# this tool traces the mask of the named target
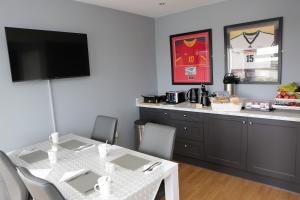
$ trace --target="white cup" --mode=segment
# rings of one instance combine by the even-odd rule
[[[51,150],[54,151],[58,151],[58,144],[52,144],[51,146]]]
[[[109,176],[103,176],[99,178],[96,185],[94,186],[94,190],[100,193],[101,195],[106,196],[110,195],[111,191],[111,177]]]
[[[57,163],[58,157],[58,152],[53,150],[49,150],[48,153],[48,158],[51,164],[53,164]]]
[[[53,144],[58,144],[59,142],[59,133],[57,132],[52,133],[49,137],[49,141]]]
[[[116,168],[115,164],[108,162],[106,162],[105,165],[105,169],[107,173],[113,173],[116,169]]]
[[[106,158],[109,152],[108,144],[100,144],[99,146],[98,144],[98,149],[100,157],[101,158]]]

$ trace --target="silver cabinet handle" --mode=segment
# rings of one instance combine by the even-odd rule
[[[164,113],[164,115],[168,115],[168,113]]]
[[[184,129],[186,132],[188,128],[186,127],[184,127]]]
[[[189,146],[186,144],[183,146],[186,148]]]
[[[246,124],[246,121],[242,121],[243,124]]]
[[[252,125],[253,125],[253,122],[250,121],[249,124]]]
[[[187,117],[187,115],[185,114],[182,116]]]

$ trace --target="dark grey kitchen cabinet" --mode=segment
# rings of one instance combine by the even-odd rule
[[[159,109],[140,108],[140,118],[143,120],[155,123],[158,123],[172,126],[176,128],[176,138],[174,150],[174,154],[176,154],[187,157],[191,157],[195,159],[204,159],[204,149],[203,138],[204,140],[203,131],[203,124],[202,117],[200,114],[192,112],[178,111]]]
[[[215,163],[227,166],[241,169],[245,168],[246,162],[247,135],[247,118],[241,117],[232,116],[216,115],[212,115],[208,114],[205,118],[204,123],[205,160]]]
[[[299,147],[300,143],[299,138],[300,131],[299,126],[297,123],[283,121],[269,120],[263,119],[249,118],[248,127],[248,152],[247,167],[249,171],[259,174],[281,179],[292,181],[299,179],[299,163],[299,158],[300,156],[299,151]]]
[[[178,111],[172,111],[170,114],[171,126],[176,127],[176,138],[174,152],[177,155],[185,156],[186,157],[190,157],[199,160],[204,160],[203,128],[203,124],[202,115],[196,112]]]
[[[140,108],[141,119],[176,127],[176,138],[174,152],[174,157],[177,161],[189,163],[210,168],[261,182],[297,192],[300,193],[300,123],[289,121],[247,117],[203,113],[151,108]]]

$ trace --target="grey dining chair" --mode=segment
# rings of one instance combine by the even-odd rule
[[[115,144],[116,142],[117,126],[118,120],[117,118],[106,116],[100,115],[98,116],[97,117],[94,126],[91,138],[92,139],[102,142],[104,142],[108,141],[109,144]]]
[[[142,139],[138,150],[141,152],[158,157],[169,160],[171,160],[173,156],[174,145],[175,139],[176,128],[169,126],[158,124],[152,123],[148,123],[145,125],[143,137]]]
[[[58,189],[51,183],[47,181],[34,176],[29,171],[29,170],[23,167],[17,167],[17,169],[18,173],[32,196],[34,200],[65,200],[65,199]]]
[[[176,128],[169,126],[151,123],[147,123],[145,126],[144,130],[144,134],[139,147],[139,151],[144,153],[165,159],[170,160],[173,158],[173,154],[176,132]],[[156,195],[155,200],[158,200],[162,198],[165,194],[164,181],[163,181],[160,186],[157,194]]]
[[[2,189],[6,194],[2,193],[1,195],[5,195],[9,197],[4,197],[2,198],[7,198],[11,200],[27,200],[32,199],[27,189],[17,172],[16,166],[14,164],[6,154],[2,151],[0,151],[0,177],[2,177],[4,184],[1,186],[6,188],[2,188]]]

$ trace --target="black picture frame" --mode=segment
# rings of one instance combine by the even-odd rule
[[[225,72],[227,73],[231,72],[228,68],[233,66],[229,66],[229,56],[230,56],[228,51],[230,48],[230,38],[229,31],[232,30],[237,30],[238,28],[243,29],[248,29],[252,27],[256,27],[258,29],[259,25],[264,26],[262,25],[270,24],[274,23],[274,27],[278,27],[274,31],[274,44],[278,45],[278,55],[277,76],[277,80],[275,81],[259,81],[241,80],[240,84],[281,84],[282,74],[282,46],[283,40],[282,42],[283,28],[283,17],[275,17],[277,18],[272,18],[268,19],[260,20],[249,22],[236,24],[232,25],[224,26],[224,41],[225,63]]]
[[[205,30],[201,30],[189,32],[178,34],[170,35],[169,37],[170,45],[171,63],[171,71],[172,81],[172,85],[202,85],[200,84],[208,85],[212,85],[213,83],[213,59],[212,40],[212,29],[203,29]],[[209,78],[210,80],[206,82],[200,82],[202,81],[196,82],[177,82],[174,77],[174,64],[175,66],[174,59],[174,51],[172,43],[172,39],[177,37],[186,36],[197,34],[201,34],[202,33],[207,33],[208,35],[208,43],[209,61],[209,71],[210,75]]]

